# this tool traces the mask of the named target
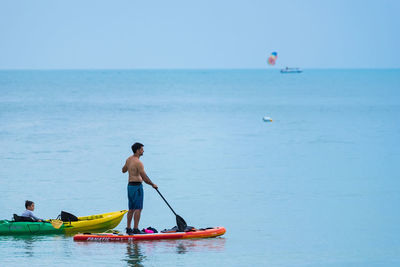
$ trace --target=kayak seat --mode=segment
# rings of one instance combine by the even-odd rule
[[[36,221],[32,218],[31,217],[19,216],[17,214],[13,214],[14,221],[17,222],[34,222]]]
[[[78,221],[78,218],[74,215],[70,213],[63,211],[61,211],[61,214],[57,217],[59,218],[60,216],[60,218],[63,222],[67,222]]]

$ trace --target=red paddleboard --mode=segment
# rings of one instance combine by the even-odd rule
[[[196,229],[191,230],[193,231],[183,232],[176,232],[160,233],[138,234],[132,235],[114,234],[110,233],[94,234],[78,234],[74,236],[74,241],[110,242],[117,241],[122,241],[149,240],[175,239],[201,238],[208,238],[215,237],[223,235],[227,230],[223,227],[214,227],[216,228]]]

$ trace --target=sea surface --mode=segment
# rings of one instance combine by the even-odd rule
[[[224,226],[228,230],[223,237],[210,239],[120,243],[77,243],[69,236],[38,236],[26,237],[0,236],[0,266],[91,266],[400,266],[400,70],[306,70],[300,74],[282,74],[276,70],[77,70],[43,71],[0,71],[0,219],[10,219],[13,213],[23,213],[26,199],[36,202],[35,215],[44,218],[56,218],[62,210],[81,216],[127,209],[127,175],[120,170],[131,153],[130,146],[136,141],[144,144],[143,162],[147,173],[174,209],[189,225],[197,227]],[[169,228],[175,226],[175,217],[157,193],[145,184],[145,200],[140,227]],[[127,224],[125,217],[117,229],[123,231]],[[273,122],[263,122],[263,116],[271,117]]]

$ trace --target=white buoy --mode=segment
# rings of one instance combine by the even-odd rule
[[[272,122],[272,118],[270,117],[265,116],[264,118],[263,116],[263,121],[266,122]]]

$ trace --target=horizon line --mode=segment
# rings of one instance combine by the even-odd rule
[[[273,71],[280,70],[287,67],[263,68],[8,68],[0,68],[0,71],[199,71],[216,70],[214,71],[223,70],[258,70]],[[400,70],[400,67],[309,67],[305,68],[297,67],[289,67],[292,68],[299,68],[303,70]]]

